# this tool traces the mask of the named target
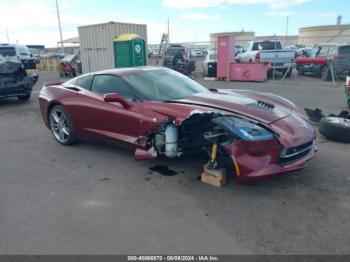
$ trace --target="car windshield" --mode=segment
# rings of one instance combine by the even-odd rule
[[[4,56],[5,57],[11,57],[16,56],[16,51],[14,47],[0,47],[0,55]]]
[[[19,49],[20,55],[29,56],[30,54],[30,53],[29,49],[25,46],[19,46],[18,49]]]
[[[185,98],[191,95],[196,93],[200,93],[209,92],[207,89],[188,77],[172,70],[164,69],[158,70],[147,70],[133,74],[127,75],[121,77],[132,86],[140,93],[144,96],[146,100],[153,101],[163,101],[181,99]]]

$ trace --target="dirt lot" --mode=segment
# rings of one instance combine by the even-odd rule
[[[237,185],[231,180],[228,186],[220,189],[201,183],[198,179],[204,159],[197,156],[180,160],[162,160],[135,162],[132,153],[109,146],[85,142],[69,147],[59,145],[43,125],[39,111],[37,99],[42,82],[55,78],[56,74],[42,73],[29,102],[19,102],[15,99],[0,100],[0,254],[157,254],[161,253],[232,254],[349,254],[350,240],[350,176],[350,145],[328,141],[319,135],[316,143],[320,150],[307,168],[298,172],[252,185]],[[328,83],[309,77],[298,78],[294,76],[283,85],[276,81],[261,83],[218,82],[198,80],[208,87],[242,89],[248,89],[275,93],[291,100],[301,107],[320,108],[329,113],[346,109],[343,88],[334,88]],[[155,172],[151,172],[149,168],[161,163],[178,173],[173,176],[163,176]]]

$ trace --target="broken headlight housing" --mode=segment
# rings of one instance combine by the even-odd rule
[[[224,128],[229,132],[241,139],[248,141],[256,141],[269,140],[274,138],[274,134],[270,131],[258,125],[243,119],[236,117],[219,116],[213,119],[213,122]]]

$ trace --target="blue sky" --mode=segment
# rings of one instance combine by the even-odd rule
[[[344,0],[200,0],[102,0],[98,1],[94,0],[59,0],[63,31],[63,38],[69,38],[77,35],[77,26],[110,21],[145,23],[148,25],[148,37],[149,43],[159,43],[162,32],[166,32],[166,20],[170,18],[170,25],[171,41],[175,42],[194,41],[208,41],[210,33],[224,31],[255,31],[257,35],[285,34],[286,22],[286,16],[289,16],[289,34],[297,34],[300,27],[316,25],[335,24],[337,15],[343,15],[343,23],[350,23],[350,0]],[[9,34],[10,42],[17,42],[27,44],[44,44],[48,46],[56,46],[59,37],[54,0],[0,0],[0,42],[7,42],[6,27]]]

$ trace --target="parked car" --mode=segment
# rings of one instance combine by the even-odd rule
[[[14,44],[0,44],[0,55],[1,55],[7,59],[17,61],[22,63],[26,69],[35,69],[36,67],[35,59],[31,54],[27,46]]]
[[[83,75],[66,82],[62,80],[48,83],[42,88],[39,97],[40,110],[45,124],[50,129],[55,140],[63,145],[69,145],[78,139],[104,142],[122,147],[134,151],[135,160],[153,159],[159,156],[175,158],[190,154],[210,151],[214,144],[218,145],[217,158],[218,166],[226,166],[235,173],[238,183],[269,176],[275,175],[304,168],[314,154],[315,131],[295,105],[291,102],[274,94],[240,90],[209,90],[187,76],[166,68],[156,67],[138,67],[136,68],[113,69]]]
[[[281,72],[285,74],[290,67],[295,67],[295,51],[291,50],[284,50],[281,42],[277,40],[270,40],[266,41],[250,41],[244,48],[236,57],[236,62],[255,62],[270,63],[270,72],[273,70]],[[291,76],[292,70],[289,70],[287,76]]]
[[[180,45],[170,45],[166,50],[164,57],[164,60],[163,65],[166,67],[173,69],[186,75],[188,75],[195,70],[196,66],[195,65],[195,61],[190,59],[188,54],[186,51],[185,47],[184,47]]]
[[[190,51],[190,55],[193,57],[202,57],[204,54],[202,50],[200,49],[193,49]]]
[[[297,60],[297,64],[296,68],[299,75],[303,75],[306,73],[312,73],[320,76],[322,80],[331,80],[330,62],[333,65],[334,71],[337,75],[341,77],[345,77],[350,74],[350,45],[338,44],[319,44],[316,48],[317,51],[308,56],[308,55],[303,56],[299,56]]]
[[[38,78],[37,76],[28,76],[22,64],[22,63],[15,61],[6,59],[2,56],[0,56],[0,98],[9,97],[18,97],[19,100],[27,100],[30,98],[32,89]]]
[[[202,65],[203,71],[204,76],[212,77],[216,77],[217,69],[217,50],[215,49],[208,49],[204,60]]]
[[[176,53],[183,53],[184,55],[184,60],[189,58],[188,57],[185,47],[180,45],[169,45],[166,50],[164,56],[164,62],[163,64],[165,67],[172,68],[173,59]]]

